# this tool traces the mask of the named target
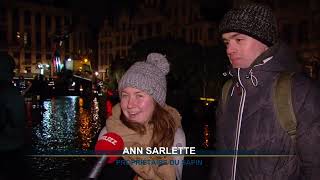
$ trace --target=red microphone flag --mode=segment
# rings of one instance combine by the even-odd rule
[[[112,132],[109,132],[105,134],[97,141],[95,148],[96,152],[100,151],[105,153],[102,155],[117,155],[121,151],[124,149],[124,143],[122,138],[117,134]],[[107,159],[107,163],[112,163],[120,157],[116,156],[109,156]]]

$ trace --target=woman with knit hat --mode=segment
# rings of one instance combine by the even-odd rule
[[[124,141],[125,147],[162,147],[185,146],[185,135],[181,126],[181,117],[177,110],[171,107],[166,104],[166,93],[167,89],[166,76],[169,71],[169,63],[164,55],[157,53],[150,53],[147,57],[146,61],[135,62],[120,79],[118,87],[120,103],[114,106],[112,112],[112,116],[107,119],[106,126],[102,130],[100,135],[110,132],[114,132],[120,135]],[[135,179],[172,180],[181,179],[182,173],[182,162],[180,161],[179,165],[162,164],[148,165],[130,165],[136,174]],[[126,160],[167,160],[167,162],[173,158],[182,160],[183,157],[154,156],[152,155],[147,157],[143,156],[122,156]]]

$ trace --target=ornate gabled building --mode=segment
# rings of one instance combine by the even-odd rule
[[[113,61],[119,58],[124,58],[128,55],[128,51],[132,45],[139,41],[155,37],[169,37],[183,39],[189,43],[197,43],[203,46],[209,46],[217,43],[216,34],[216,24],[202,19],[200,15],[200,5],[192,0],[169,0],[165,1],[161,0],[144,0],[134,12],[136,13],[130,14],[124,12],[118,17],[117,21],[111,22],[109,18],[105,19],[103,26],[100,31],[98,42],[98,69],[104,79],[106,73]]]
[[[5,0],[0,3],[1,7],[0,14],[0,32],[1,36],[0,45],[0,51],[7,52],[14,57],[17,65],[17,75],[33,75],[39,73],[39,68],[47,68],[46,76],[52,74],[49,69],[52,69],[53,50],[59,45],[60,50],[59,55],[62,61],[68,58],[73,58],[76,54],[77,56],[86,55],[91,51],[89,45],[89,29],[86,17],[76,16],[66,9],[58,8],[46,5],[42,5],[14,0]],[[46,66],[38,66],[41,65],[48,65]]]

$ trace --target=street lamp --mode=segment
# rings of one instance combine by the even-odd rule
[[[38,65],[38,69],[40,69],[40,74],[43,75],[44,73],[44,68],[43,64],[39,63]]]

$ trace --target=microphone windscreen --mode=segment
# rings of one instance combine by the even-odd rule
[[[107,163],[112,163],[120,157],[116,156],[115,157],[114,155],[121,154],[122,154],[122,150],[124,149],[124,143],[122,138],[118,134],[111,132],[109,132],[100,137],[95,146],[95,151],[97,152],[101,152],[99,153],[100,155],[102,151],[103,153],[103,155],[113,155],[114,156],[112,156],[108,156],[107,161]]]

